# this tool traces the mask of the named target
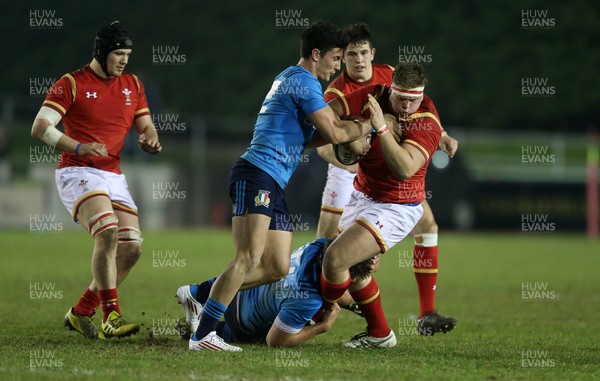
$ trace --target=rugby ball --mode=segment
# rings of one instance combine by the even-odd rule
[[[349,149],[347,143],[341,143],[333,146],[335,156],[338,161],[339,162],[344,165],[352,165],[357,163],[361,158],[356,154]],[[350,115],[343,118],[345,120],[350,120],[363,121],[367,119],[359,114],[355,115]]]
[[[347,143],[341,143],[333,146],[335,156],[338,161],[342,164],[347,166],[352,165],[357,163],[361,160],[363,156],[358,155],[349,149]],[[365,138],[369,144],[371,140],[370,134]]]
[[[355,164],[360,161],[360,157],[349,149],[347,143],[342,143],[334,145],[334,153],[337,160],[342,164],[347,166]]]

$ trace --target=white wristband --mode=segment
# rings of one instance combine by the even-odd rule
[[[387,124],[384,124],[384,125],[378,128],[375,128],[376,132],[378,132],[387,127]]]
[[[378,135],[382,135],[385,134],[388,130],[387,124],[384,124],[384,125],[380,127],[375,129]]]
[[[50,146],[55,147],[60,139],[64,134],[58,130],[52,125],[49,125],[44,134],[41,138],[41,140],[45,143]]]

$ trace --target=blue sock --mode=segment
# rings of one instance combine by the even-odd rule
[[[212,331],[216,331],[217,326],[221,317],[226,311],[227,307],[219,302],[209,297],[206,302],[204,306],[203,313],[201,318],[200,323],[196,331],[192,336],[192,340],[196,341],[203,338]]]
[[[216,280],[216,277],[199,284],[192,284],[190,287],[190,292],[194,299],[204,305],[209,297],[209,294],[212,286]]]

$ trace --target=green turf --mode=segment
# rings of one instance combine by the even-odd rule
[[[353,350],[341,348],[338,343],[362,330],[366,324],[353,314],[342,311],[332,331],[301,347],[285,350],[243,345],[243,353],[200,353],[187,351],[187,343],[172,334],[171,323],[183,314],[173,295],[178,286],[217,275],[232,257],[230,231],[192,231],[146,232],[143,257],[120,289],[120,304],[127,318],[144,324],[140,335],[127,339],[90,342],[61,327],[64,314],[77,299],[89,282],[90,240],[83,232],[63,232],[58,234],[0,233],[2,256],[0,264],[1,316],[0,342],[2,350],[0,364],[0,380],[124,380],[133,379],[156,380],[377,380],[579,380],[600,379],[598,368],[600,361],[599,284],[600,252],[598,243],[577,235],[471,234],[444,233],[440,235],[440,277],[438,283],[437,303],[440,313],[458,318],[458,326],[452,333],[425,338],[414,335],[414,314],[418,312],[417,292],[411,268],[406,266],[406,252],[412,250],[411,242],[405,241],[385,255],[377,276],[388,321],[398,336],[398,346],[390,350]],[[544,293],[531,293],[535,300],[523,300],[523,284],[547,287]],[[32,293],[46,298],[32,300],[31,287],[48,289],[53,286],[55,293]],[[152,261],[160,253],[178,257],[165,267],[165,261]],[[295,246],[313,238],[309,233],[295,235]]]

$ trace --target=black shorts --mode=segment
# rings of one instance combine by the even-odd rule
[[[267,173],[244,159],[240,158],[234,165],[229,174],[229,188],[230,198],[233,205],[233,209],[232,216],[241,216],[250,213],[262,214],[271,217],[271,221],[269,226],[269,230],[291,231],[293,227],[285,199],[285,192],[277,182]]]

